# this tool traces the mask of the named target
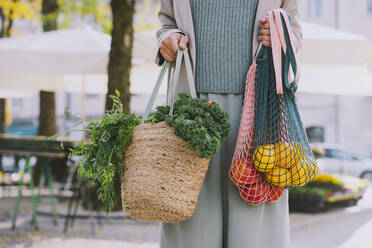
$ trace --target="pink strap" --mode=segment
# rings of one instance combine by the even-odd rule
[[[275,72],[276,84],[277,94],[283,94],[282,72],[282,52],[281,54],[282,48],[280,34],[276,24],[276,19],[274,15],[274,11],[270,11],[268,14],[269,23],[270,27],[271,42],[273,58],[274,68]]]
[[[285,39],[282,20],[281,17],[282,15],[288,31],[289,37],[296,63],[297,61],[296,54],[294,50],[294,41],[293,33],[287,13],[282,9],[277,9],[272,11],[268,12],[268,16],[270,28],[271,42],[272,46],[273,60],[276,80],[276,84],[277,94],[283,94],[282,69],[282,50],[286,54],[287,45]],[[296,82],[299,83],[299,72],[297,72]],[[261,47],[263,42],[261,42],[258,51]],[[290,78],[290,75],[287,76]]]
[[[297,71],[296,82],[298,85],[300,78],[300,71],[299,66],[297,60],[296,51],[293,49],[295,49],[294,38],[292,27],[289,20],[287,13],[282,9],[278,9],[283,15],[287,28],[289,36],[289,38],[292,48],[294,56],[294,58],[296,62],[297,66]],[[291,79],[290,81],[292,81]]]

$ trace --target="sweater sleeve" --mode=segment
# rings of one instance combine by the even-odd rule
[[[174,15],[174,13],[173,0],[161,0],[160,3],[160,10],[158,14],[158,15],[160,22],[161,27],[157,30],[156,34],[158,41],[158,51],[156,56],[155,63],[159,65],[163,64],[164,60],[160,52],[160,48],[163,40],[169,35],[173,33],[181,33],[185,35],[186,35],[183,31],[178,28]]]
[[[297,51],[301,48],[302,44],[302,29],[299,20],[299,10],[300,0],[283,0],[281,8],[282,7],[290,16],[292,28],[294,34],[295,40],[294,42],[296,47],[296,51]]]

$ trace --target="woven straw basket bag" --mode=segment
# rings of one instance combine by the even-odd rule
[[[195,209],[200,190],[209,164],[209,158],[199,158],[193,150],[189,148],[187,143],[173,133],[173,129],[164,122],[156,123],[142,124],[136,127],[133,132],[133,141],[126,151],[125,159],[124,174],[122,184],[122,197],[123,209],[132,217],[141,221],[173,223],[182,221],[191,217]],[[182,58],[185,58],[185,64],[187,69],[188,81],[192,98],[196,97],[195,88],[192,76],[190,60],[187,51],[179,50],[175,68],[174,77],[173,98],[177,85]],[[168,91],[172,65],[166,61],[162,69],[151,96],[144,115],[143,120],[147,118],[152,107],[165,73],[168,69]],[[171,114],[174,109],[171,105]]]

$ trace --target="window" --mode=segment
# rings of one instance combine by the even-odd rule
[[[308,2],[307,3],[306,5],[307,17],[309,19],[315,18],[319,18],[323,17],[324,9],[324,7],[323,0],[312,0]]]
[[[307,18],[311,19],[310,18],[312,17],[313,3],[314,2],[311,1],[307,2],[306,7],[307,14]]]
[[[88,93],[87,95],[86,93],[86,98],[89,99],[98,99],[100,95],[98,94],[94,94]]]
[[[323,17],[323,0],[315,0],[315,13],[316,17]]]
[[[341,150],[333,149],[325,149],[325,155],[327,158],[344,159],[345,159],[345,155],[344,154]]]
[[[23,99],[21,98],[13,98],[12,101],[12,106],[15,107],[22,107],[23,105]]]
[[[368,14],[372,14],[372,0],[367,0],[367,12]]]
[[[360,161],[365,159],[365,157],[361,154],[345,150],[333,149],[327,148],[329,149],[325,149],[325,156],[328,158],[332,158],[336,159],[345,160]]]

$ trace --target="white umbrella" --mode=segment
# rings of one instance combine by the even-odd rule
[[[55,74],[78,73],[106,73],[108,59],[108,55],[110,48],[111,36],[95,31],[89,28],[83,29],[70,29],[46,32],[44,33],[27,35],[0,39],[0,61],[2,61],[0,68],[0,74]]]
[[[0,98],[14,98],[29,97],[33,96],[33,92],[22,90],[12,90],[0,89]]]
[[[55,74],[50,75],[40,74],[0,74],[0,89],[10,89],[13,91],[27,91],[36,94],[41,90],[52,91],[65,91],[71,93],[80,93],[84,92],[88,94],[101,94],[107,92],[107,74],[65,74],[61,75]]]
[[[0,39],[0,59],[3,63],[0,64],[0,74],[3,78],[0,88],[11,89],[16,89],[23,85],[23,89],[36,90],[65,90],[71,88],[80,89],[82,94],[81,102],[83,111],[82,115],[84,118],[84,114],[85,105],[84,96],[87,91],[87,75],[92,74],[101,74],[105,75],[107,70],[108,56],[110,50],[111,40],[110,36],[93,30],[89,28],[83,29],[70,29],[46,32],[43,33]],[[76,74],[80,75],[80,82],[73,78],[66,79],[66,74]],[[106,91],[107,89],[107,81],[100,81]]]
[[[72,29],[53,31],[38,34],[34,34],[0,39],[0,61],[7,61],[0,64],[0,88],[5,89],[40,91],[39,90],[96,93],[103,93],[107,92],[107,70],[108,56],[111,44],[111,36],[95,31],[90,28],[84,29]],[[141,80],[152,81],[142,77],[145,75],[154,76],[140,68],[148,68],[151,64],[155,75],[158,71],[153,62],[155,57],[157,45],[154,30],[148,31],[139,31],[134,34],[133,55],[133,63],[137,65],[133,67],[131,75],[132,80]],[[135,93],[138,93],[138,84],[132,84]]]

